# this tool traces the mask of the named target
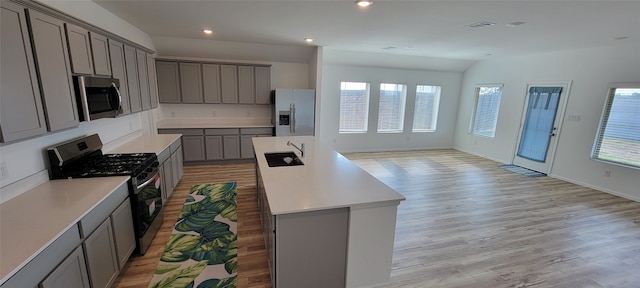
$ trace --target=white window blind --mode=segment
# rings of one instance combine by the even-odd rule
[[[361,82],[341,82],[340,105],[339,133],[360,133],[367,132],[368,126],[369,92],[370,93],[369,83]]]
[[[601,118],[598,132],[596,137],[592,154],[592,158],[636,168],[640,168],[640,115],[640,83],[630,83],[625,85],[617,84],[611,85]]]
[[[494,138],[498,117],[499,108],[502,91],[502,85],[497,86],[482,86],[476,87],[476,102],[470,130],[470,133],[474,135],[489,137]]]
[[[412,132],[428,132],[435,131],[437,122],[441,87],[439,86],[417,85],[413,125]]]
[[[399,133],[403,131],[406,96],[406,85],[402,84],[394,84],[380,83],[380,95],[377,132],[384,133]]]

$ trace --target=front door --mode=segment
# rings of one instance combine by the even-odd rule
[[[568,93],[570,83],[559,83],[555,84],[545,84],[541,85],[529,84],[527,90],[526,103],[524,111],[515,156],[514,154],[513,164],[536,171],[544,173],[549,173],[557,142],[557,137],[562,120],[560,116],[562,114]]]

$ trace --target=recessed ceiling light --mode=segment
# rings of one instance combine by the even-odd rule
[[[517,22],[512,22],[507,24],[508,27],[515,27],[525,24],[525,22],[519,21],[515,21]]]
[[[482,21],[480,22],[479,22],[467,25],[465,27],[476,29],[484,28],[495,25],[496,23],[486,21]]]
[[[314,41],[314,39],[309,37],[308,37],[304,39],[306,41],[304,42],[310,43]]]
[[[366,7],[370,6],[373,2],[374,1],[368,0],[356,0],[355,3],[360,7]]]
[[[213,32],[212,30],[208,29],[204,29],[202,30],[203,32],[204,33],[208,35],[212,34]]]
[[[624,40],[629,38],[625,36],[619,36],[617,37],[613,37],[609,39],[613,40],[617,40],[616,41],[620,40]]]

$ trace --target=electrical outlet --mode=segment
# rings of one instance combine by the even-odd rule
[[[609,177],[611,176],[611,171],[610,170],[606,170],[604,173],[604,176],[608,178]]]
[[[132,131],[133,131],[133,123],[131,122],[129,122],[129,130]]]
[[[6,162],[2,162],[1,164],[0,162],[0,180],[2,180],[8,178],[9,176],[8,166]]]

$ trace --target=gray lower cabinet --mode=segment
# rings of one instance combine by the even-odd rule
[[[34,50],[35,61],[38,68],[41,93],[46,111],[46,115],[49,131],[54,131],[79,126],[79,118],[77,110],[75,94],[72,81],[67,41],[65,35],[64,22],[55,18],[36,11],[28,10],[27,12],[32,34],[32,46]]]
[[[182,177],[184,172],[183,161],[183,151],[182,147],[181,142],[178,142],[179,146],[177,148],[172,154],[171,156],[173,165],[172,166],[173,184],[174,188],[176,187],[179,181]]]
[[[183,135],[183,151],[184,161],[201,161],[206,160],[205,153],[205,145],[204,136]]]
[[[120,84],[121,105],[122,115],[130,114],[131,112],[129,96],[129,89],[128,82],[125,59],[124,44],[114,40],[108,39],[110,54],[110,60],[112,72],[112,77],[118,79]]]
[[[240,129],[241,137],[240,142],[241,158],[245,159],[254,158],[255,156],[253,147],[253,143],[251,139],[255,137],[271,137],[273,133],[273,128],[244,128]]]
[[[271,274],[273,287],[346,287],[346,261],[348,237],[349,208],[341,208],[276,215],[272,215],[261,178],[258,171],[258,201]]]
[[[162,181],[161,180],[163,198],[163,202],[170,197],[175,189],[183,174],[183,160],[182,141],[179,139],[173,143],[159,154],[158,155],[158,160],[160,164],[159,168]],[[163,135],[163,130],[159,130],[159,134]],[[179,134],[177,133],[164,133],[165,134]]]
[[[90,236],[86,238],[83,244],[88,270],[90,277],[91,287],[98,288],[103,288],[110,287],[116,279],[119,272],[118,262],[113,234],[113,228],[109,219],[106,219]]]
[[[132,113],[134,113],[142,111],[142,107],[139,77],[137,57],[136,53],[136,49],[130,46],[126,45],[124,47],[125,59],[127,75],[127,80],[129,88],[129,94],[130,108]]]
[[[132,254],[136,247],[136,242],[135,233],[132,220],[132,209],[130,200],[126,198],[112,214],[110,218],[111,224],[113,228],[114,239],[116,247],[116,256],[117,254],[119,268],[122,269]]]
[[[46,133],[47,130],[43,107],[32,49],[27,26],[25,11],[23,7],[14,3],[6,1],[0,1],[1,9],[0,22],[2,50],[0,49],[1,58],[0,77],[0,142],[8,142],[22,139]]]
[[[83,250],[79,246],[54,270],[40,283],[40,288],[87,288],[91,287],[89,281],[87,273]]]
[[[223,136],[223,151],[224,159],[239,159],[240,157],[240,140],[239,135],[227,135]]]
[[[223,148],[223,142],[222,137],[224,136],[218,135],[217,136],[211,135],[207,135],[209,136],[205,136],[206,146],[206,159],[209,160],[220,160],[224,159]]]

